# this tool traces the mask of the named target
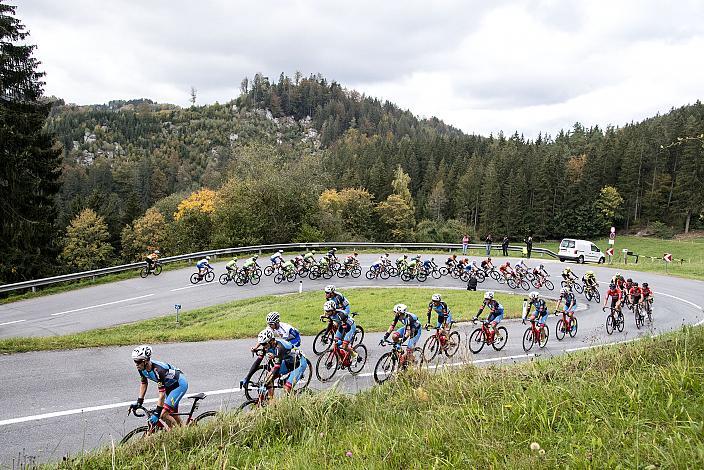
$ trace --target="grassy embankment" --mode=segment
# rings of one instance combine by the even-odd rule
[[[438,373],[415,372],[385,386],[349,395],[332,390],[309,396],[281,400],[262,411],[250,414],[229,414],[209,424],[157,435],[133,446],[103,451],[58,465],[62,468],[291,468],[528,468],[704,468],[704,328],[688,328],[661,337],[502,368],[478,368],[470,366]]]
[[[15,338],[0,340],[0,353],[11,353],[33,351],[167,342],[198,341],[255,337],[263,327],[266,314],[270,311],[280,311],[283,321],[295,325],[304,335],[314,335],[323,327],[319,320],[325,296],[320,292],[305,292],[301,294],[257,297],[189,311],[180,315],[178,326],[173,315],[117,326],[61,336]],[[470,292],[462,290],[419,288],[361,288],[342,291],[350,301],[354,310],[358,312],[357,321],[368,331],[380,331],[386,329],[392,319],[391,309],[395,303],[402,302],[424,322],[428,303],[432,294],[439,291],[448,304],[455,320],[467,320],[472,318],[481,304],[483,292]],[[496,298],[504,305],[507,317],[520,317],[523,296],[497,293]]]

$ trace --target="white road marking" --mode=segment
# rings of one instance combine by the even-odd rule
[[[440,364],[432,365],[428,366],[428,369],[433,369],[445,367],[453,367],[470,364],[475,364],[489,362],[494,362],[515,359],[523,358],[527,358],[535,356],[535,354],[531,353],[529,354],[525,354],[482,359],[478,360],[470,361],[463,361],[455,362],[448,364]],[[361,374],[357,374],[356,377],[369,377],[373,375],[373,373],[365,373]]]
[[[172,289],[171,288],[170,292],[180,291],[181,290],[188,289],[196,287],[200,287],[210,285],[215,285],[212,283],[206,283],[202,284],[198,283],[200,284],[196,284],[178,288]]]
[[[141,296],[110,302],[81,308],[64,311],[51,314],[51,316],[64,315],[64,314],[77,312],[116,304],[144,298],[149,297],[155,295],[153,292],[152,294],[148,294]]]
[[[13,321],[2,323],[0,323],[0,326],[8,325],[17,323],[27,321],[23,319],[19,320]]]

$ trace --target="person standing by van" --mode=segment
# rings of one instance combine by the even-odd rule
[[[527,258],[530,259],[531,257],[532,245],[533,243],[532,236],[529,235],[525,240],[527,251]]]
[[[469,241],[469,238],[467,234],[465,234],[462,240],[462,243],[463,255],[466,255]]]
[[[490,255],[492,242],[493,242],[491,234],[489,233],[486,238],[485,240],[486,248],[486,254],[488,258]]]
[[[509,240],[507,236],[504,236],[502,243],[502,252],[503,256],[508,256],[508,252]]]

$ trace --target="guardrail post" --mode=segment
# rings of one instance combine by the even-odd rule
[[[31,290],[32,290],[33,293],[36,293],[36,286],[32,286]]]
[[[299,282],[299,294],[302,293],[303,283],[303,282],[301,279]]]

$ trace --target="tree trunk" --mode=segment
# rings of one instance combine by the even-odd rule
[[[691,211],[688,211],[688,212],[686,216],[685,227],[684,233],[687,234],[689,231],[690,222],[691,218]]]

